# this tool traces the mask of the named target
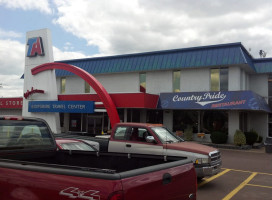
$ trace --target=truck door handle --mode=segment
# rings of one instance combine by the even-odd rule
[[[130,148],[131,146],[131,144],[125,144],[127,145],[125,146]]]
[[[172,179],[172,178],[171,174],[167,173],[166,172],[163,176],[163,180],[162,181],[163,185],[167,185],[167,184],[171,183]]]

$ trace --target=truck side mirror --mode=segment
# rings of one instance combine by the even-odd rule
[[[156,143],[156,141],[154,137],[155,136],[147,136],[146,139],[147,142],[150,143]]]

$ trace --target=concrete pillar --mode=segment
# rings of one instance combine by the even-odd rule
[[[241,72],[240,67],[236,66],[232,66],[234,67],[229,67],[229,82],[228,80],[229,91],[237,91],[241,90],[241,85],[240,81],[241,77]]]
[[[68,132],[69,130],[69,113],[64,113],[64,120],[62,130],[62,132]]]
[[[166,127],[171,131],[173,131],[173,110],[164,110],[163,113],[163,125]]]
[[[127,116],[128,112],[127,114],[127,108],[125,108],[124,111],[124,122],[127,122]]]
[[[142,109],[141,111],[140,109],[140,122],[142,123],[146,123],[147,119],[147,115],[146,117],[147,113],[147,110],[146,109]]]
[[[239,111],[229,111],[228,114],[228,143],[233,144],[234,142],[234,135],[237,129],[238,131],[239,127]]]
[[[41,112],[34,113],[28,111],[28,106],[30,101],[57,101],[58,99],[56,79],[55,70],[48,70],[36,75],[32,75],[31,70],[37,66],[45,63],[49,63],[54,61],[53,54],[53,49],[51,37],[51,32],[47,29],[38,30],[27,32],[26,37],[26,45],[24,77],[24,94],[28,93],[32,90],[42,90],[45,92],[42,94],[34,94],[29,96],[25,96],[23,100],[23,108],[22,112],[23,116],[36,117],[43,118],[49,125],[51,129],[54,133],[61,133],[60,124],[59,113],[39,113]]]
[[[249,130],[252,129],[254,130],[261,136],[265,139],[268,135],[268,114],[263,112],[251,112],[249,115]]]

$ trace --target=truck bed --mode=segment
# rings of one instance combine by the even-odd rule
[[[160,170],[176,166],[190,163],[190,161],[185,158],[175,157],[168,157],[148,155],[136,155],[117,153],[105,153],[91,152],[77,151],[61,150],[54,152],[42,152],[5,155],[0,160],[0,167],[17,168],[21,169],[23,168],[47,172],[68,175],[77,173],[86,176],[93,176],[102,175],[104,179],[114,179],[118,177],[114,174],[121,174],[126,177],[132,176],[138,174],[143,174],[148,172]],[[89,173],[94,172],[96,173]]]
[[[73,150],[57,150],[57,146],[51,131],[46,122],[42,119],[13,116],[9,117],[0,117],[0,199],[7,200],[49,200],[87,199],[94,200],[114,200],[118,199],[123,200],[127,199],[132,200],[142,199],[143,200],[155,199],[170,200],[179,200],[196,199],[196,174],[192,163],[188,160],[183,158],[171,157],[117,153],[83,151]]]

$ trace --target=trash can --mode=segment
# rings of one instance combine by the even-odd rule
[[[272,153],[272,137],[267,137],[264,144],[265,145],[265,149],[266,153]]]

